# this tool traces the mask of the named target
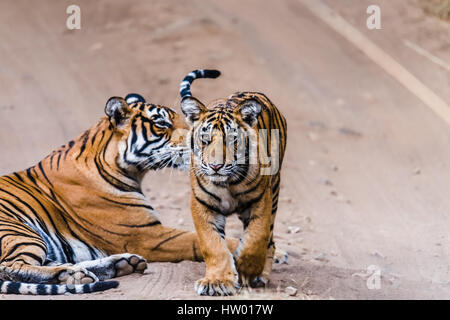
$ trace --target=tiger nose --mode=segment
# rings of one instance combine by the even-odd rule
[[[209,164],[209,167],[215,171],[217,172],[218,171],[223,167],[223,164]]]

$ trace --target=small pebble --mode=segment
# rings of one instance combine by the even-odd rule
[[[281,197],[280,196],[279,201],[282,202],[292,203],[292,198],[288,197]]]
[[[311,141],[317,141],[319,139],[319,135],[313,132],[308,132],[308,137],[309,137]]]
[[[301,231],[301,228],[300,227],[290,226],[288,228],[288,233],[292,234],[297,233]]]
[[[309,121],[308,123],[308,127],[309,126],[314,128],[323,129],[326,127],[324,123],[319,121]]]
[[[373,251],[371,254],[373,256],[378,257],[384,259],[385,259],[385,256],[377,251]]]
[[[343,127],[339,129],[339,133],[342,133],[340,134],[356,137],[361,137],[362,135],[361,133],[351,129]]]
[[[326,258],[326,254],[322,253],[319,254],[315,257],[314,258],[315,260],[323,262],[327,262],[329,261],[327,257]]]
[[[298,289],[294,287],[290,286],[289,286],[285,288],[285,293],[290,296],[296,296],[296,295],[298,291]]]
[[[329,179],[325,178],[320,178],[319,181],[319,183],[325,185],[329,186],[333,186],[333,184]]]

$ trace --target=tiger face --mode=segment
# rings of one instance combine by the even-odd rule
[[[189,161],[189,154],[184,146],[184,139],[187,127],[185,123],[174,110],[168,107],[137,101],[127,100],[132,103],[128,103],[125,99],[118,97],[113,97],[108,100],[105,108],[105,112],[108,117],[113,129],[119,137],[117,162],[119,166],[125,169],[135,169],[142,172],[159,169],[166,167],[172,167],[180,169],[187,169]]]
[[[193,152],[192,167],[193,173],[197,176],[207,177],[212,182],[217,184],[236,183],[248,177],[249,167],[256,162],[251,160],[256,152],[258,138],[256,134],[257,117],[261,111],[261,106],[256,100],[248,100],[236,106],[229,105],[226,100],[215,100],[208,109],[199,101],[191,96],[182,100],[182,109],[191,128],[191,148]]]

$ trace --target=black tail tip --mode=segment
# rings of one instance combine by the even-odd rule
[[[116,288],[119,286],[119,282],[117,281],[98,281],[100,282],[95,282],[92,287],[92,291],[94,292],[103,291],[111,289]]]
[[[204,72],[204,77],[209,78],[216,78],[220,76],[221,74],[222,73],[218,70],[203,70]]]

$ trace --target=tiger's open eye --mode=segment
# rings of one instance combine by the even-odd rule
[[[200,139],[203,144],[209,144],[211,141],[211,135],[208,133],[201,133],[200,135]]]
[[[211,134],[208,129],[207,127],[202,127],[199,134],[200,139],[203,145],[206,145],[210,143],[211,141]]]

